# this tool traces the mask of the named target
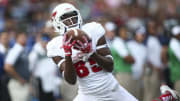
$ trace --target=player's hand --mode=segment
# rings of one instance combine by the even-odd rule
[[[163,84],[163,86],[162,84],[160,88],[161,94],[166,94],[168,91],[173,97],[177,98],[177,97],[174,91],[166,85]]]
[[[74,45],[74,47],[82,52],[81,54],[80,54],[83,61],[87,61],[90,56],[95,52],[92,47],[92,41],[89,42],[87,38],[84,36],[83,35],[84,43],[78,40],[77,39],[77,44]]]
[[[88,39],[84,36],[83,35],[84,43],[79,40],[77,40],[77,44],[74,45],[75,48],[83,52],[84,53],[89,53],[93,51],[92,48],[92,42],[90,41],[89,43]]]
[[[67,37],[68,36],[64,35],[63,44],[62,48],[63,48],[66,56],[71,56],[72,54],[72,46],[76,43],[75,39],[71,44],[72,39],[72,35],[68,40]]]
[[[171,89],[171,88],[168,87],[167,85],[163,85],[160,87],[161,93],[163,94],[160,96],[160,98],[165,99],[165,98],[169,100],[166,100],[166,101],[180,101],[180,99],[177,92],[174,90]],[[162,101],[164,101],[163,99]],[[168,99],[169,98],[169,99]]]
[[[179,100],[175,100],[175,98],[171,95],[172,94],[168,92],[165,94],[163,94],[158,98],[152,101],[177,101]]]

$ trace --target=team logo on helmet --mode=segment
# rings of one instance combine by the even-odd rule
[[[55,32],[57,32],[62,35],[63,34],[67,31],[73,28],[80,28],[82,23],[82,19],[78,9],[77,9],[71,4],[67,3],[63,3],[58,5],[54,8],[51,19],[53,26],[55,30]]]

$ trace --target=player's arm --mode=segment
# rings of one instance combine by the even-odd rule
[[[76,82],[76,72],[74,66],[73,68],[73,64],[72,61],[71,56],[65,56],[65,58],[59,57],[61,56],[57,56],[52,58],[54,62],[58,65],[59,70],[63,75],[66,81],[70,84],[75,84]]]
[[[91,56],[92,59],[96,60],[97,64],[98,64],[107,71],[110,72],[114,71],[113,70],[113,61],[112,57],[111,52],[106,42],[105,37],[106,36],[103,36],[98,40],[96,52],[94,52]]]
[[[65,53],[65,57],[63,57],[59,54],[60,55],[56,55],[58,54],[51,56],[53,60],[58,66],[61,69],[59,69],[62,73],[66,81],[70,84],[75,84],[76,82],[76,71],[73,65],[71,56],[72,54],[72,47],[75,43],[77,41],[73,41],[72,43],[72,38],[71,36],[68,40],[66,36],[66,34],[63,39],[63,42],[61,48],[63,48],[64,52],[62,51],[60,52],[64,53]],[[57,47],[58,46],[53,46],[52,48],[51,45],[52,45],[52,43],[48,45],[47,48],[47,50],[49,46],[50,48],[51,46],[51,50],[52,49],[56,49],[53,47]],[[49,52],[49,54],[52,53],[53,55],[53,52],[57,52],[57,54],[59,50],[60,51],[59,48],[58,50]]]

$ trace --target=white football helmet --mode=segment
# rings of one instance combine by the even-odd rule
[[[57,32],[61,35],[62,35],[67,31],[73,28],[80,28],[82,24],[82,20],[79,10],[75,8],[72,4],[66,3],[62,3],[58,5],[54,8],[54,9],[52,13],[52,23],[55,29],[55,32]]]

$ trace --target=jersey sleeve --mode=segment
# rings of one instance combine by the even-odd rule
[[[101,37],[105,35],[105,31],[102,25],[99,23],[93,22],[97,24],[96,25],[95,30],[97,31],[95,31],[93,36],[94,36],[96,44],[97,46],[98,41]]]
[[[94,22],[90,22],[92,23],[88,23],[83,26],[82,29],[84,31],[88,34],[89,38],[90,36],[92,40],[93,49],[96,49],[96,45],[97,45],[99,39],[103,36],[104,36],[105,32],[104,28],[103,27],[100,23]]]
[[[65,57],[64,55],[64,51],[62,47],[61,49],[62,45],[62,40],[64,39],[60,36],[57,37],[53,39],[48,43],[46,47],[47,49],[47,56],[51,58],[54,57],[58,56]]]

